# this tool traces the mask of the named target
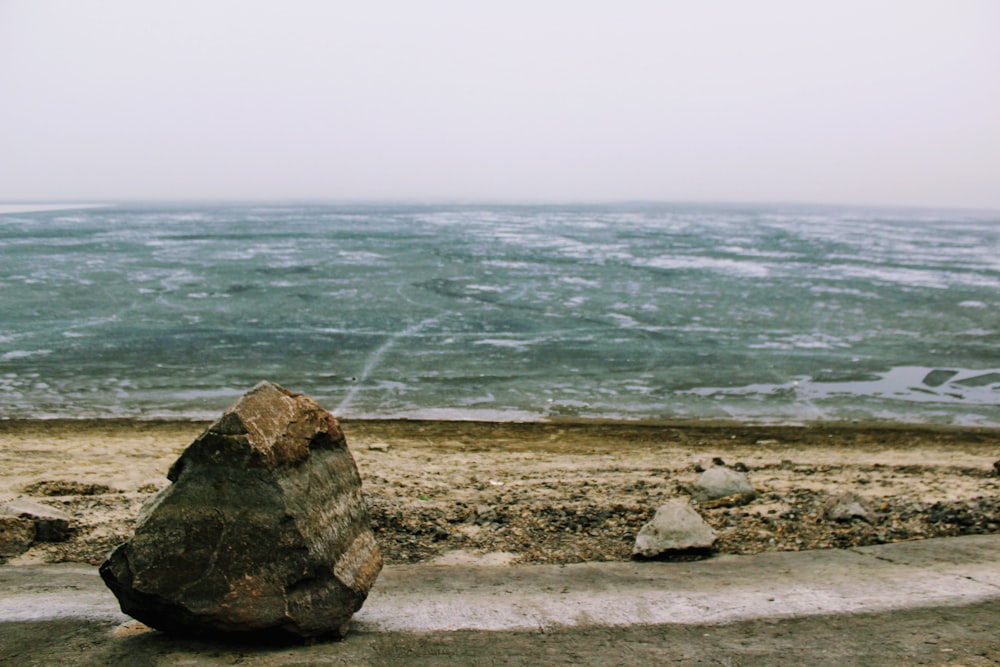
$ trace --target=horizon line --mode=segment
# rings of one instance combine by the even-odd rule
[[[1000,213],[1000,204],[995,207],[946,204],[846,203],[799,201],[663,199],[640,198],[572,200],[568,199],[462,198],[387,198],[266,197],[207,197],[156,197],[142,198],[129,198],[16,200],[0,199],[0,215],[86,208],[114,207],[132,205],[173,206],[207,205],[218,206],[264,205],[361,206],[511,206],[569,207],[576,206],[608,207],[613,206],[659,206],[732,208],[747,207],[803,208],[848,208],[970,212],[994,214]]]

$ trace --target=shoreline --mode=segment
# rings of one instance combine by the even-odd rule
[[[341,417],[333,415],[343,425],[359,425],[366,428],[403,424],[426,427],[436,425],[480,427],[492,428],[510,426],[529,429],[554,427],[565,428],[595,428],[636,429],[708,429],[783,430],[806,429],[893,431],[966,432],[1000,433],[1000,425],[980,425],[928,422],[909,422],[890,420],[834,420],[764,421],[710,418],[629,420],[615,418],[555,417],[535,420],[457,419],[408,417]],[[0,431],[29,427],[33,424],[94,427],[109,426],[125,427],[131,424],[176,427],[195,426],[208,427],[216,418],[184,417],[170,417],[98,416],[0,417]]]
[[[943,425],[828,423],[784,426],[713,422],[655,424],[611,422],[489,422],[345,419],[340,421],[361,474],[377,538],[388,563],[442,562],[565,563],[628,560],[636,532],[664,501],[688,498],[701,466],[716,457],[745,466],[759,497],[746,506],[696,508],[719,534],[717,552],[738,554],[867,545],[954,535],[1000,532],[1000,479],[992,465],[1000,456],[1000,428]],[[210,423],[202,421],[106,419],[0,420],[0,504],[19,496],[62,509],[74,516],[75,531],[67,543],[37,543],[12,563],[79,562],[98,564],[112,547],[127,538],[142,502],[168,484],[165,473],[182,450]],[[826,520],[821,509],[825,500],[842,492],[856,492],[871,504],[874,519],[844,523]]]

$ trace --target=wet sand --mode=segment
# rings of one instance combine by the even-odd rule
[[[742,507],[698,508],[719,533],[718,552],[735,553],[855,546],[951,535],[1000,532],[1000,480],[992,464],[1000,457],[1000,429],[887,425],[821,424],[799,427],[712,423],[663,424],[565,423],[534,424],[430,421],[347,421],[342,424],[362,475],[378,539],[389,563],[440,561],[446,563],[570,563],[629,559],[634,535],[664,500],[686,497],[697,477],[696,466],[719,456],[728,464],[742,463],[759,494],[756,500]],[[77,528],[68,542],[36,544],[12,563],[78,562],[98,564],[113,546],[127,537],[143,500],[168,483],[164,476],[172,461],[208,424],[178,421],[89,420],[0,421],[0,502],[23,496],[70,511]],[[866,497],[877,514],[873,521],[831,522],[822,515],[822,501],[845,490]]]

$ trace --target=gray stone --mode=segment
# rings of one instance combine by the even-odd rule
[[[707,501],[723,501],[722,504],[743,504],[752,500],[756,497],[756,492],[745,474],[724,466],[717,465],[706,470],[702,473],[696,483],[692,494],[693,498],[703,504]]]
[[[167,475],[172,484],[151,498],[141,511],[134,536],[111,554],[99,571],[117,597],[124,612],[159,630],[184,635],[239,635],[255,639],[344,636],[352,614],[360,608],[383,565],[363,498],[359,473],[337,420],[310,398],[269,383],[259,383],[184,450]]]
[[[844,492],[826,499],[822,507],[824,515],[828,520],[842,522],[849,522],[855,519],[859,519],[873,524],[876,517],[867,500],[853,492]]]
[[[66,512],[28,499],[19,498],[4,504],[0,511],[5,514],[33,521],[35,525],[34,541],[51,542],[65,541],[70,537],[72,516]]]
[[[674,500],[661,506],[656,512],[652,520],[641,528],[636,538],[632,554],[636,558],[655,558],[667,555],[678,555],[682,552],[702,552],[710,550],[716,539],[716,533],[686,501]]]

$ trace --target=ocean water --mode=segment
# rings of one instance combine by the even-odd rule
[[[844,420],[1000,425],[1000,213],[839,208],[648,205],[568,206],[299,205],[161,206],[119,205],[87,209],[0,213],[0,417],[213,417],[262,378],[312,395],[339,416],[521,420],[605,418],[619,420],[736,419],[757,422]]]

